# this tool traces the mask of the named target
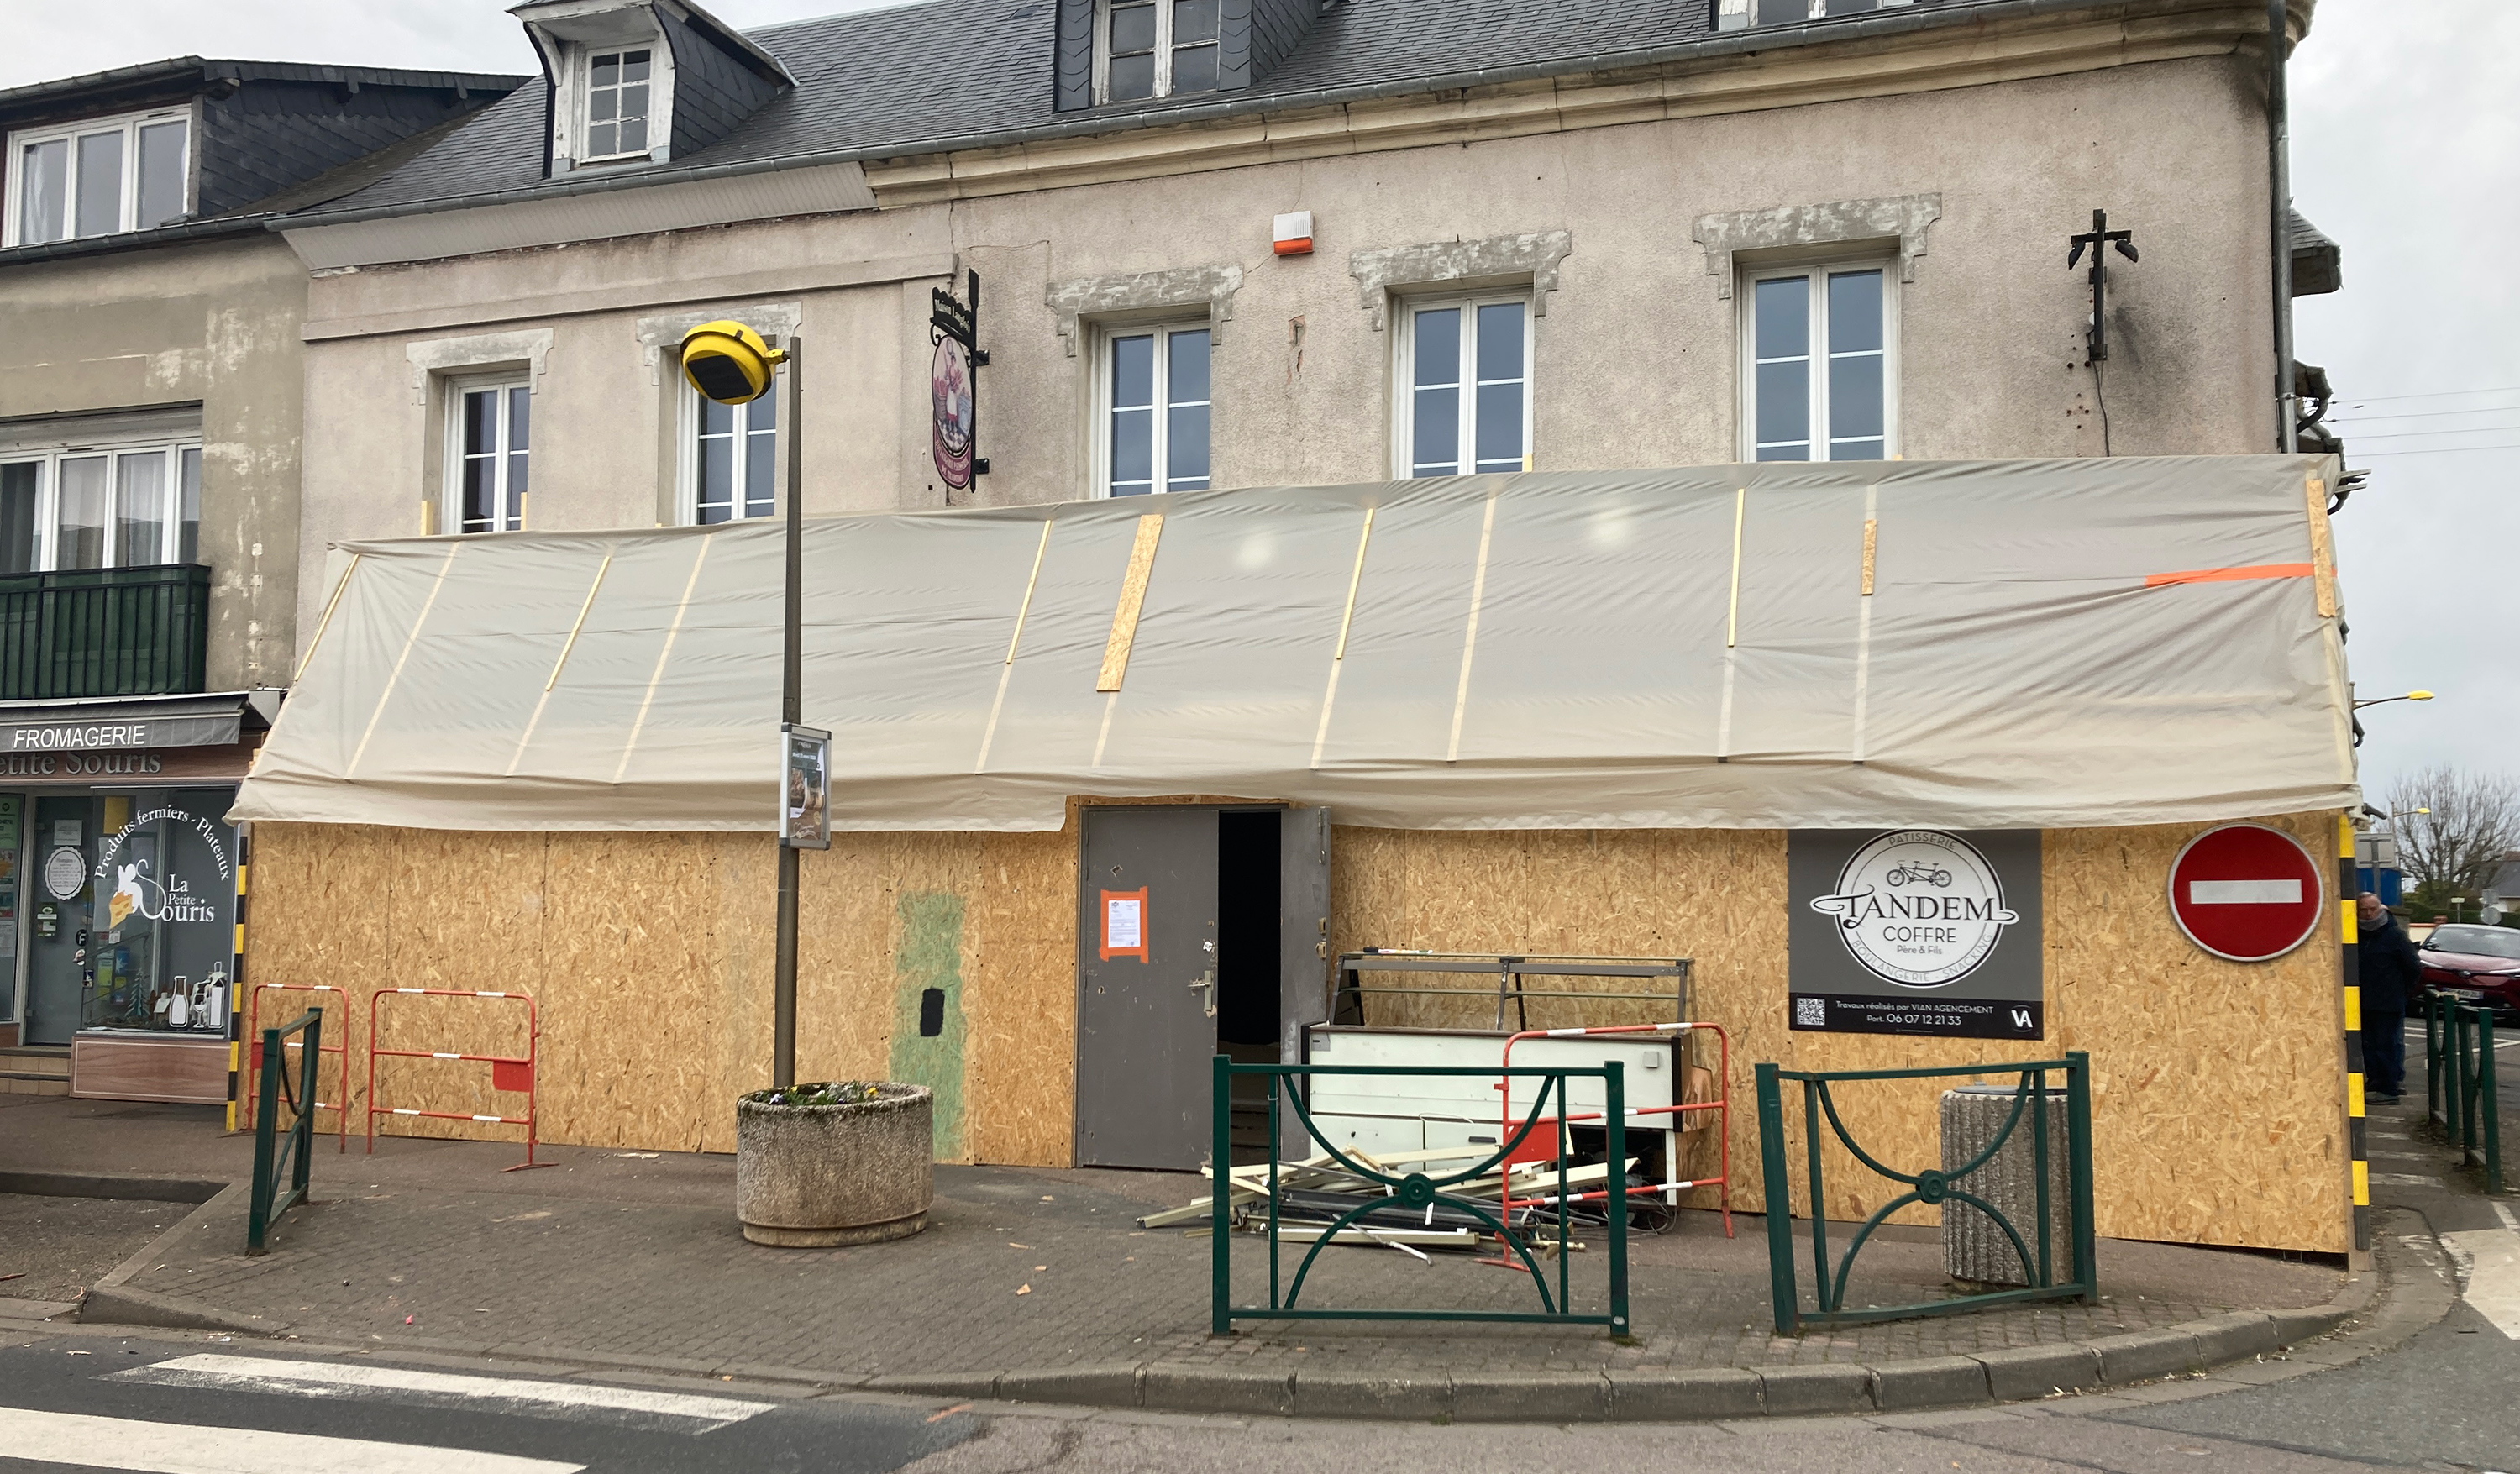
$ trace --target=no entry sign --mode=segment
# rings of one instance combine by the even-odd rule
[[[2311,855],[2292,837],[2266,826],[2235,824],[2213,828],[2189,841],[2172,865],[2169,887],[2172,915],[2190,941],[2216,956],[2238,961],[2263,961],[2278,957],[2306,942],[2316,930],[2331,881]]]

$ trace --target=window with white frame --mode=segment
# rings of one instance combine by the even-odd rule
[[[1879,9],[1899,8],[1912,4],[1913,0],[1719,0],[1717,11],[1718,30],[1730,30],[1759,26],[1798,24],[1813,21],[1869,13]]]
[[[1394,474],[1412,478],[1529,469],[1531,350],[1528,294],[1514,293],[1405,299],[1396,309]]]
[[[0,574],[198,562],[202,450],[199,440],[161,440],[30,451],[0,450]]]
[[[9,134],[6,174],[14,183],[7,193],[5,242],[12,246],[110,235],[158,226],[183,217],[188,207],[190,112],[174,108]]]
[[[1196,324],[1113,328],[1103,334],[1098,381],[1097,495],[1114,497],[1172,491],[1204,490],[1210,488],[1211,332],[1203,321]]]
[[[1219,0],[1099,0],[1097,63],[1102,75],[1100,100],[1106,103],[1142,100],[1215,90],[1219,84]]]
[[[681,520],[688,525],[706,525],[772,515],[779,510],[777,442],[779,386],[744,404],[728,406],[704,399],[687,385],[683,387],[685,437],[682,476]]]
[[[1742,305],[1743,454],[1754,461],[1841,461],[1888,459],[1897,453],[1895,279],[1886,262],[1767,270],[1749,273],[1738,295]]]
[[[531,409],[529,385],[523,380],[456,380],[448,395],[447,521],[456,532],[472,533],[522,530],[528,482]]]
[[[652,47],[586,51],[585,144],[579,155],[581,162],[647,155],[650,151]]]

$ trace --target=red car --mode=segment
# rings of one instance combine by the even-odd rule
[[[2520,929],[2469,924],[2444,924],[2417,945],[2424,984],[2429,991],[2452,996],[2472,1004],[2486,1004],[2504,1013],[2520,1011]]]

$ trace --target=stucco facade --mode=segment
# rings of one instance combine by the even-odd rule
[[[1030,183],[938,185],[955,170],[931,161],[864,170],[879,207],[315,272],[308,289],[303,560],[315,568],[334,541],[441,531],[447,386],[461,374],[505,367],[531,379],[534,444],[528,528],[554,530],[673,521],[681,414],[671,334],[701,315],[795,316],[805,354],[805,513],[950,504],[929,456],[928,291],[982,275],[979,449],[993,469],[951,504],[1043,502],[1092,494],[1094,316],[1069,335],[1078,285],[1171,273],[1182,311],[1214,327],[1212,476],[1216,487],[1384,479],[1393,474],[1389,293],[1424,287],[1534,285],[1528,268],[1462,281],[1359,278],[1360,255],[1562,233],[1565,247],[1534,290],[1531,460],[1536,469],[1592,469],[1743,460],[1739,270],[1796,257],[1789,247],[1717,255],[1729,218],[1780,210],[1832,219],[1805,255],[1892,263],[1897,455],[1938,458],[2097,455],[2128,454],[2249,453],[2273,443],[2263,56],[2228,42],[2213,53],[1926,87],[1908,80],[1880,95],[1621,122],[1613,112],[1488,138],[1458,116],[1410,147],[1358,146],[1274,163],[1227,150],[1218,168],[1177,139],[1169,165],[1035,170]],[[2105,380],[2086,365],[2087,283],[2064,255],[2096,207],[2137,234],[2141,263],[2113,262]],[[1312,255],[1273,255],[1271,217],[1301,208],[1317,222]],[[299,593],[300,619],[318,614],[320,579]],[[1909,221],[1888,237],[1849,221]]]
[[[206,680],[213,692],[288,685],[291,678],[296,593],[305,269],[281,241],[260,232],[149,249],[13,264],[0,298],[0,414],[8,430],[34,434],[50,419],[146,410],[198,411],[202,447],[200,558],[212,569]]]

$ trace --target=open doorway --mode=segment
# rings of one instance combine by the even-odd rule
[[[1217,1050],[1240,1064],[1280,1062],[1281,986],[1281,810],[1226,810],[1219,814]],[[1267,1080],[1242,1076],[1234,1083],[1232,1140],[1237,1161],[1265,1159],[1267,1144]]]
[[[1285,806],[1094,806],[1085,809],[1081,859],[1075,1156],[1079,1165],[1189,1170],[1213,1155],[1211,1060],[1218,1052],[1246,1063],[1292,1062],[1302,1024],[1323,1019],[1327,1010],[1328,817],[1323,809]],[[1240,1154],[1266,1150],[1265,1081],[1238,1090],[1231,1127]]]

